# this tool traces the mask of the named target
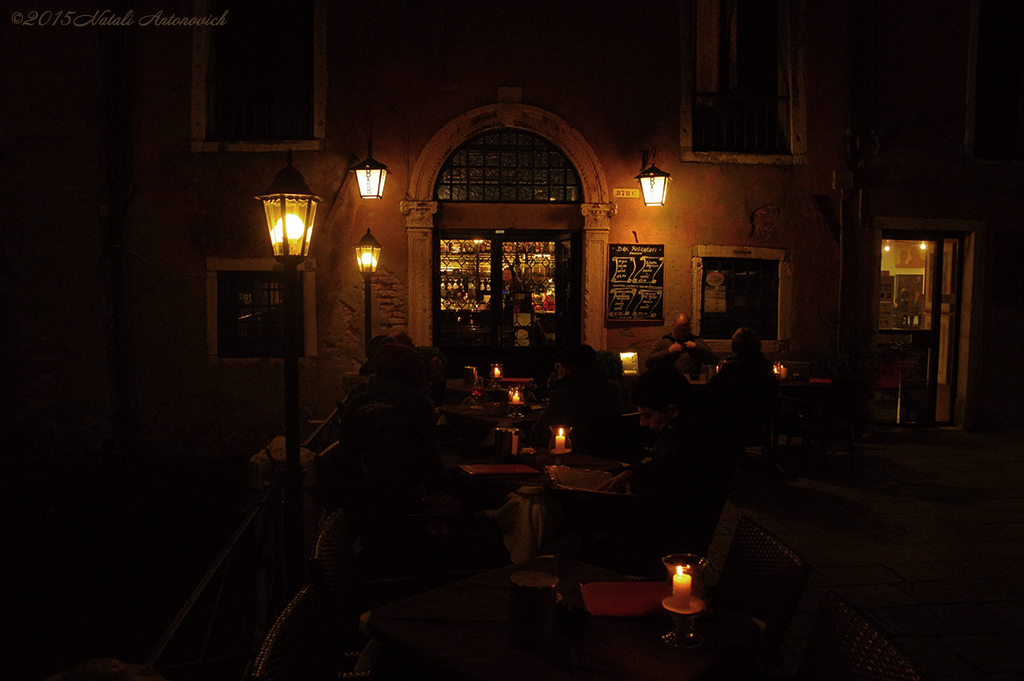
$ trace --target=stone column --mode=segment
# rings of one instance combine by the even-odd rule
[[[399,209],[405,217],[407,235],[408,257],[408,300],[409,312],[408,327],[410,335],[418,345],[433,345],[432,326],[432,312],[433,276],[434,268],[432,238],[433,234],[433,215],[437,212],[438,203],[433,201],[418,201],[406,200],[399,203]]]
[[[584,217],[583,262],[583,275],[581,305],[581,342],[590,345],[596,350],[601,350],[606,348],[605,317],[607,274],[607,261],[609,240],[610,220],[616,211],[615,203],[588,203],[581,206],[581,211]]]

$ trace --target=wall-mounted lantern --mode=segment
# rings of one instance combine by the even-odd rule
[[[356,165],[351,169],[355,175],[360,194],[363,199],[378,199],[382,197],[387,174],[387,167],[372,157],[372,140],[367,144],[368,150],[367,159]]]
[[[650,153],[650,165],[648,165],[649,157],[649,151],[643,149],[641,171],[636,177],[640,184],[645,205],[650,206],[664,206],[667,190],[667,183],[670,178],[670,174],[657,168],[653,162],[654,153]]]

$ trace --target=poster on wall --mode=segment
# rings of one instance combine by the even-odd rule
[[[609,269],[607,319],[611,321],[663,321],[664,263],[664,244],[610,244],[609,249]]]

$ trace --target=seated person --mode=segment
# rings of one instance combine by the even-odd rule
[[[656,366],[672,365],[681,373],[687,376],[694,376],[702,373],[704,365],[719,365],[719,358],[705,341],[691,333],[688,316],[684,313],[679,313],[676,318],[672,333],[666,335],[655,344],[645,363],[646,368],[650,369]]]
[[[337,452],[323,467],[327,479],[317,481],[329,491],[323,495],[333,501],[333,507],[342,507],[363,547],[361,558],[364,569],[382,571],[407,569],[412,565],[448,568],[491,567],[507,563],[508,555],[497,536],[480,535],[465,524],[467,520],[454,497],[449,494],[435,431],[436,411],[428,395],[424,371],[415,349],[394,342],[379,347],[371,363],[372,373],[365,389],[349,397],[340,424],[341,435]]]
[[[778,384],[771,364],[761,351],[761,338],[751,328],[741,327],[732,335],[731,346],[733,355],[722,364],[717,374],[708,381],[708,392],[711,405],[738,439],[744,443],[750,441],[762,427],[768,425],[771,421]]]
[[[421,511],[424,497],[430,490],[438,488],[444,477],[437,441],[434,435],[435,408],[427,394],[421,362],[413,349],[394,343],[380,345],[370,361],[371,374],[364,389],[349,396],[339,425],[342,435],[338,458],[343,465],[331,478],[341,504],[355,523],[360,518],[395,516]]]
[[[552,424],[572,427],[571,440],[575,450],[594,455],[610,452],[615,443],[614,430],[623,412],[623,405],[621,392],[617,384],[602,377],[593,369],[597,353],[588,345],[566,347],[558,353],[556,367],[557,379],[551,383],[551,392],[549,402],[531,431],[530,440],[535,446],[547,448],[549,444]]]
[[[617,500],[617,513],[597,519],[596,540],[584,549],[581,557],[586,561],[628,574],[656,577],[663,576],[662,557],[671,553],[686,552],[706,556],[732,484],[736,461],[731,449],[719,447],[719,434],[706,427],[703,410],[692,398],[692,389],[686,378],[670,365],[649,370],[640,376],[635,387],[635,398],[642,424],[656,431],[657,437],[649,462],[629,468],[602,484],[598,490],[632,493],[632,498]]]

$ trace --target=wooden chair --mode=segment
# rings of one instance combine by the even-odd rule
[[[754,521],[744,516],[740,519],[714,592],[713,605],[748,614],[765,624],[760,653],[765,665],[769,669],[777,665],[779,649],[812,570],[795,552]]]
[[[329,632],[328,625],[314,586],[308,585],[301,589],[277,619],[265,638],[250,671],[247,676],[248,681],[315,681],[331,679],[370,678],[369,671],[350,671],[358,654],[354,656],[340,652]]]
[[[923,677],[906,654],[890,640],[860,611],[833,592],[824,593],[796,678],[802,681],[920,681]]]

